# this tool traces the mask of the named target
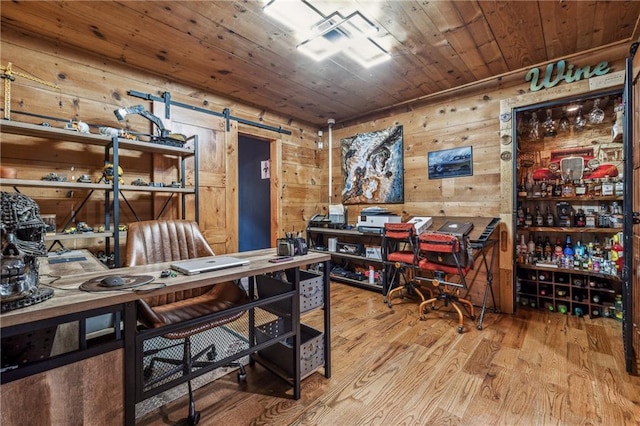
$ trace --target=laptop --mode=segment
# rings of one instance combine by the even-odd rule
[[[242,259],[230,256],[211,256],[173,262],[170,266],[170,268],[187,275],[191,275],[223,269],[246,265],[247,265],[251,262],[247,259]]]
[[[467,235],[472,231],[474,226],[473,223],[452,221],[448,221],[438,229],[438,233],[439,232],[449,233],[463,236]]]

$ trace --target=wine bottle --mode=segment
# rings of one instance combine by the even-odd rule
[[[531,212],[529,207],[527,207],[525,217],[525,227],[529,227],[533,226],[533,216]]]

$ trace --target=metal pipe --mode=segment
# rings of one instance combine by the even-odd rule
[[[329,155],[328,164],[329,171],[328,176],[328,204],[331,205],[332,201],[332,155],[333,157],[332,148],[332,128],[335,123],[335,119],[328,119],[327,123],[328,123],[329,140],[328,144],[328,151]]]

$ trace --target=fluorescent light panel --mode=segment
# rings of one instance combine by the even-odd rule
[[[378,28],[358,11],[357,11],[344,18],[337,10],[326,17],[306,0],[287,1],[283,0],[271,0],[262,8],[266,13],[295,31],[304,40],[296,46],[303,53],[318,61],[322,60],[339,52],[344,53],[364,67],[371,67],[389,59],[390,55],[370,37],[378,34]]]

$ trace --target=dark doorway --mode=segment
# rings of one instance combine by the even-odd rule
[[[265,178],[265,174],[270,175],[270,164],[267,170],[265,162],[270,159],[270,142],[240,135],[238,146],[238,180],[239,202],[239,252],[271,247],[270,186],[270,178]]]

